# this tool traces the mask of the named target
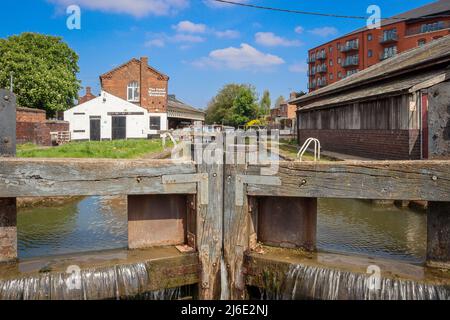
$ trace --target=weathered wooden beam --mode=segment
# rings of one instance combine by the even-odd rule
[[[431,266],[450,269],[450,202],[429,202],[427,212],[427,264]]]
[[[204,204],[197,200],[197,246],[199,254],[201,273],[200,272],[199,298],[205,300],[220,299],[221,287],[220,266],[222,254],[223,216],[223,165],[219,164],[201,164],[197,166],[200,173],[208,173],[208,203]]]
[[[128,197],[128,248],[135,249],[147,248],[155,246],[180,245],[185,243],[186,239],[187,219],[186,195],[133,195]]]
[[[37,196],[41,197],[50,196],[91,195],[111,195],[126,194],[130,195],[147,194],[194,194],[198,191],[196,183],[162,184],[162,176],[167,175],[196,173],[196,169],[193,163],[167,160],[123,160],[89,159],[40,159],[0,158],[0,197]]]
[[[253,196],[275,196],[298,197],[327,198],[343,198],[364,199],[450,201],[450,160],[434,160],[432,161],[356,161],[321,163],[304,162],[300,163],[286,162],[280,162],[278,176],[282,181],[281,186],[260,185],[248,184],[247,194]],[[249,166],[248,174],[256,174],[261,170],[261,166]]]
[[[229,296],[224,298],[235,300],[246,299],[247,297],[243,268],[244,253],[250,249],[250,240],[253,236],[256,242],[256,227],[253,223],[251,210],[256,209],[252,206],[249,206],[248,197],[236,193],[236,189],[241,188],[241,192],[245,193],[245,186],[242,190],[242,183],[238,181],[237,177],[245,174],[245,165],[229,165],[225,166],[224,187],[224,259],[226,266]],[[240,201],[236,201],[239,196]]]

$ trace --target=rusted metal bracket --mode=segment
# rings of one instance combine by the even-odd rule
[[[262,176],[240,175],[236,175],[235,202],[236,206],[244,206],[244,184],[268,185],[273,186],[281,186],[281,179],[276,176]]]
[[[198,185],[199,203],[203,205],[208,205],[208,181],[209,177],[208,173],[199,173],[195,174],[190,174],[168,175],[162,175],[162,184],[176,184],[197,183]]]
[[[4,89],[0,89],[0,156],[9,156],[14,157],[16,153],[16,98],[14,94]]]

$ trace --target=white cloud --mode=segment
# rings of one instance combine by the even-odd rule
[[[219,38],[235,39],[240,37],[240,35],[239,31],[233,30],[227,29],[229,30],[219,31],[215,31],[214,34]]]
[[[128,14],[139,18],[151,15],[163,16],[172,14],[189,6],[189,0],[47,0],[50,2],[60,6],[66,7],[74,4],[79,5],[82,9],[97,10],[105,12]]]
[[[245,43],[242,43],[239,48],[231,47],[215,50],[210,52],[208,57],[205,57],[193,62],[193,65],[200,67],[212,66],[215,67],[224,67],[232,69],[245,69],[258,68],[257,71],[261,68],[267,68],[277,66],[285,63],[283,59],[275,55],[264,53]]]
[[[291,65],[290,65],[288,69],[290,72],[297,73],[306,73],[308,69],[308,67],[306,63],[295,63]]]
[[[320,27],[322,28],[317,28],[307,31],[310,33],[317,36],[324,37],[333,36],[337,34],[338,34],[338,30],[334,27]]]
[[[255,34],[255,40],[258,44],[266,46],[286,46],[284,47],[300,46],[301,42],[297,40],[289,40],[285,38],[278,36],[271,32],[259,32]]]
[[[157,39],[152,39],[145,42],[145,46],[148,47],[164,47],[165,45],[165,41],[163,39],[155,38]]]
[[[299,26],[295,27],[294,31],[298,34],[302,34],[304,32],[304,28],[302,26]]]
[[[175,25],[171,27],[178,32],[197,33],[205,33],[207,29],[205,24],[197,24],[190,21],[185,20],[180,22],[176,25]]]
[[[159,47],[159,48],[163,47],[168,43],[178,43],[183,44],[179,47],[184,49],[188,47],[189,44],[192,44],[204,42],[206,39],[198,35],[178,33],[174,35],[168,35],[164,33],[148,33],[147,36],[149,39],[143,44],[147,47]]]

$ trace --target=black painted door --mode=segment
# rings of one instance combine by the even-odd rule
[[[112,116],[112,140],[125,139],[126,139],[126,117],[122,116]]]
[[[100,127],[100,119],[90,119],[90,140],[93,141],[99,141],[101,140]]]

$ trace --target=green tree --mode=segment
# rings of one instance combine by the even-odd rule
[[[265,116],[270,114],[271,103],[270,92],[267,90],[266,89],[263,93],[263,95],[260,101],[260,105],[259,116]]]
[[[241,84],[226,84],[210,102],[206,111],[206,123],[211,124],[215,123],[233,126],[243,125],[256,117],[258,113],[258,109],[256,93],[253,86]]]
[[[283,103],[284,103],[285,100],[283,96],[280,96],[276,99],[274,107],[277,108]]]
[[[23,33],[0,40],[0,87],[10,88],[10,75],[13,74],[14,82],[14,92],[17,96],[18,105],[46,110],[48,116],[52,116],[58,111],[62,111],[72,107],[80,89],[80,83],[75,76],[79,72],[78,61],[78,55],[59,37],[44,35],[36,33]]]

